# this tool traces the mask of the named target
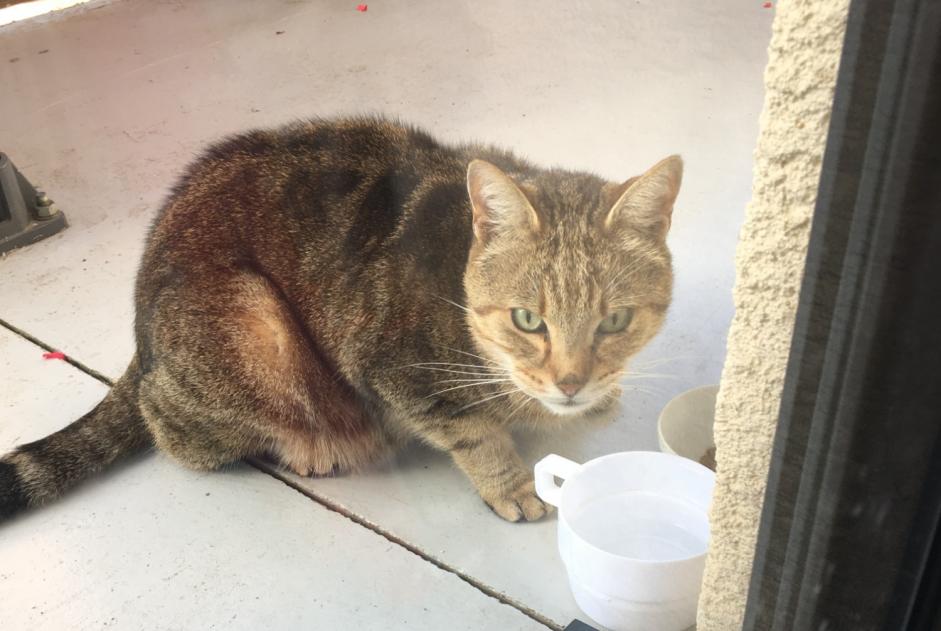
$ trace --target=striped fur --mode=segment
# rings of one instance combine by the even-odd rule
[[[27,507],[41,505],[57,497],[80,481],[125,456],[150,445],[150,438],[136,404],[135,385],[132,372],[129,377],[122,378],[96,407],[65,428],[43,439],[20,446],[0,459],[0,519],[6,518]]]
[[[408,440],[419,439],[449,452],[494,512],[509,520],[538,519],[547,509],[533,494],[531,475],[516,453],[508,428],[519,417],[543,425],[597,416],[618,400],[617,380],[625,363],[658,330],[670,299],[671,269],[664,238],[679,181],[678,158],[620,185],[589,174],[541,169],[505,151],[479,145],[447,146],[416,129],[377,117],[308,121],[273,130],[253,131],[216,144],[191,165],[162,208],[151,231],[135,288],[137,355],[123,378],[97,408],[60,432],[14,451],[0,460],[0,516],[46,501],[122,456],[152,444],[188,466],[206,471],[249,456],[270,457],[302,475],[329,475],[357,469],[381,459]],[[537,337],[514,329],[508,313],[514,306],[540,310],[550,329]],[[585,384],[583,412],[567,416],[547,403],[575,381]],[[634,318],[624,334],[599,337],[596,328],[609,309],[630,306]]]

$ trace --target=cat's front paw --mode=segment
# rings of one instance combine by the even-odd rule
[[[482,500],[498,515],[509,522],[530,521],[537,521],[552,509],[536,495],[533,479],[527,477],[523,483],[509,492],[494,494],[482,495]]]

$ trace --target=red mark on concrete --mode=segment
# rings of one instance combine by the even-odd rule
[[[49,352],[43,353],[43,358],[48,360],[53,359],[66,360],[66,355],[61,352],[56,351],[54,352]]]

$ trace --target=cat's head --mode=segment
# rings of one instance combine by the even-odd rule
[[[468,311],[468,324],[479,349],[506,372],[518,388],[557,415],[582,414],[609,402],[615,396],[628,361],[660,330],[670,301],[672,284],[671,258],[665,240],[682,175],[682,160],[672,155],[641,175],[618,185],[589,175],[555,171],[514,179],[490,163],[475,159],[468,167],[467,181],[473,214],[474,239],[464,279]]]

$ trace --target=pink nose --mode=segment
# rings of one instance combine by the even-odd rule
[[[556,384],[560,391],[569,397],[574,397],[576,393],[580,391],[584,385],[584,382],[571,375]]]

